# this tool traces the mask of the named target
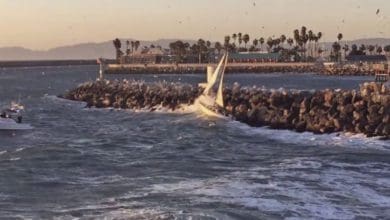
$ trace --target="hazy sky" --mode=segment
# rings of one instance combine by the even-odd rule
[[[283,33],[290,36],[293,30],[304,25],[315,32],[322,31],[324,35],[323,40],[335,40],[337,33],[342,32],[346,39],[353,39],[369,37],[390,37],[390,0],[0,0],[0,35],[0,47],[9,46],[21,46],[34,49],[46,49],[58,46],[87,42],[97,42],[109,40],[115,37],[153,40],[161,38],[206,39],[223,41],[225,35],[237,32],[248,33],[252,37],[279,36]],[[375,14],[379,7],[379,15]]]

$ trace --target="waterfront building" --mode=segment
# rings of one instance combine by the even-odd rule
[[[164,63],[167,58],[168,60],[169,56],[169,51],[164,49],[158,48],[145,48],[143,49],[138,51],[138,50],[128,55],[124,55],[121,57],[120,64],[157,64]]]
[[[245,52],[247,53],[233,53],[229,54],[229,62],[236,63],[245,63],[264,62],[277,62],[281,60],[281,56],[280,53],[261,53],[257,52],[255,53],[249,52],[251,53]]]
[[[346,56],[346,61],[345,65],[346,65],[360,69],[367,70],[374,70],[380,72],[388,72],[389,70],[389,64],[390,60],[384,55],[348,55],[350,56]]]

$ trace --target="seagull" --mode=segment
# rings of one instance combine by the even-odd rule
[[[379,14],[380,10],[381,9],[377,9],[376,14],[377,16]]]

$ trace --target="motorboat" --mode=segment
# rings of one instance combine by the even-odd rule
[[[23,106],[18,103],[12,102],[10,107],[9,107],[5,109],[0,112],[0,130],[28,130],[33,128],[31,125],[22,123],[22,116],[21,112],[24,110],[24,106]]]

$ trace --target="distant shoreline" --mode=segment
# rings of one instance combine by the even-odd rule
[[[66,66],[87,65],[97,65],[97,63],[95,59],[91,60],[42,60],[22,61],[0,61],[0,68],[21,67],[30,67],[49,66]]]

